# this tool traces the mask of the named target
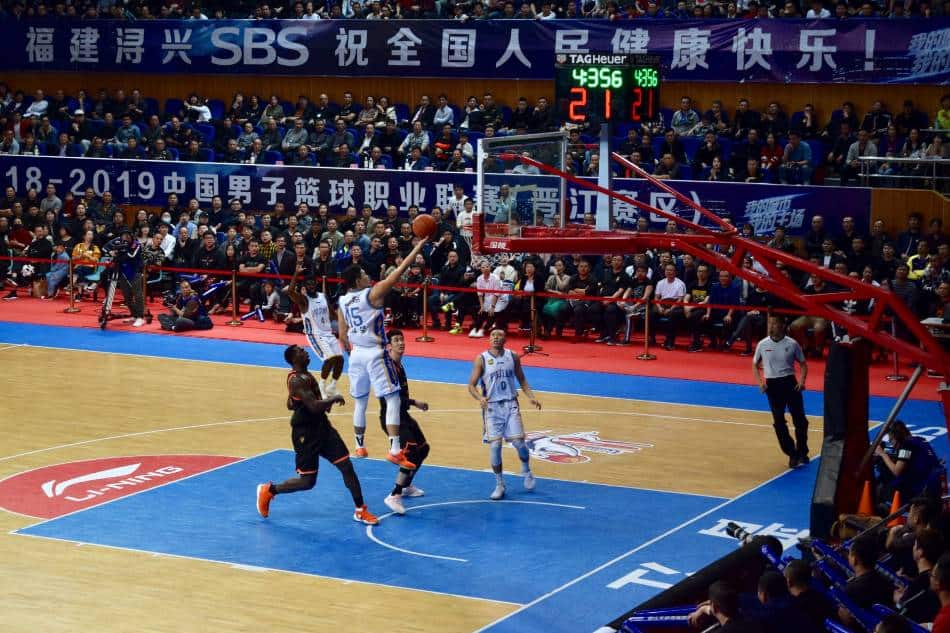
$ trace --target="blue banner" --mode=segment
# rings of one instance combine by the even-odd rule
[[[801,82],[946,83],[950,80],[950,18],[927,19],[769,20],[739,20],[531,21],[527,20],[453,21],[279,20],[269,21],[227,20],[122,22],[48,21],[21,22],[7,20],[0,23],[0,41],[5,42],[0,70],[54,70],[153,73],[210,73],[331,76],[376,76],[523,79],[553,79],[557,53],[615,53],[660,55],[666,80]]]
[[[194,198],[206,209],[214,196],[240,199],[249,211],[269,211],[279,201],[289,209],[303,201],[312,207],[327,202],[332,214],[342,214],[347,206],[369,204],[380,217],[390,203],[396,205],[404,216],[412,204],[425,211],[435,206],[446,208],[453,195],[454,184],[462,184],[467,195],[475,197],[475,174],[457,173],[224,164],[0,155],[0,184],[14,186],[21,196],[30,188],[39,190],[42,197],[46,184],[55,184],[61,198],[68,191],[79,199],[90,186],[98,195],[110,190],[118,202],[150,206],[165,205],[168,194],[175,193],[184,201]],[[721,216],[730,217],[736,226],[751,223],[757,235],[770,235],[777,224],[786,225],[790,236],[803,236],[809,228],[813,215],[824,215],[827,227],[838,227],[845,216],[852,216],[860,233],[869,231],[870,188],[815,187],[694,181],[670,181],[679,192]],[[696,211],[641,179],[614,179],[613,190],[665,211],[699,222]],[[558,210],[560,180],[549,176],[534,176],[537,181],[531,200],[540,217],[552,222]],[[566,192],[571,221],[580,222],[585,213],[596,213],[597,192],[571,184]],[[634,228],[641,212],[636,207],[614,200],[613,218],[621,228]],[[484,205],[490,210],[499,186],[486,187]],[[662,230],[666,218],[654,214],[649,221],[658,230]]]

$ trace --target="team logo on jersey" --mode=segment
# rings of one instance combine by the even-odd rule
[[[551,431],[537,431],[527,433],[525,438],[531,454],[535,458],[550,462],[574,464],[589,462],[591,457],[584,453],[593,453],[609,455],[617,455],[627,453],[634,453],[655,446],[651,444],[608,440],[600,439],[598,431],[579,432],[564,434],[555,434]]]
[[[48,519],[58,517],[217,468],[241,460],[236,457],[201,455],[153,455],[147,456],[113,457],[58,464],[19,473],[0,481],[0,508],[20,514]]]
[[[490,358],[486,360],[488,365],[493,365],[494,363],[494,359]]]

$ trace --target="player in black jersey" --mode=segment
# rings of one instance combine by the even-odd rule
[[[400,421],[399,432],[400,446],[405,452],[407,460],[416,465],[414,469],[400,467],[392,493],[383,502],[392,510],[401,516],[405,511],[402,500],[403,496],[420,497],[424,495],[424,491],[412,485],[414,478],[430,450],[428,443],[418,423],[409,413],[411,405],[423,411],[428,411],[428,403],[410,398],[407,376],[401,362],[405,349],[405,335],[400,329],[389,330],[390,357],[397,374],[400,387]],[[380,423],[386,430],[386,400],[380,397]]]
[[[293,369],[288,375],[287,381],[288,391],[287,407],[294,412],[291,419],[292,441],[296,455],[296,467],[299,477],[289,479],[279,484],[268,483],[257,485],[257,508],[262,517],[268,517],[270,503],[275,495],[312,489],[316,483],[319,456],[328,460],[339,469],[356,507],[353,517],[355,521],[371,525],[378,525],[378,519],[369,511],[364,503],[360,483],[349,459],[349,451],[337,432],[330,423],[327,413],[334,404],[344,405],[343,396],[337,395],[330,399],[322,399],[316,380],[308,370],[310,356],[304,348],[293,344],[285,350],[284,358]]]

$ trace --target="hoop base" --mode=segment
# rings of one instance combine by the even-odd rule
[[[231,326],[243,326],[244,324],[242,321],[238,320],[229,320],[226,324],[226,325]]]
[[[416,342],[421,342],[425,343],[434,342],[436,338],[426,335],[422,336],[420,336],[415,338]]]
[[[908,380],[908,376],[904,375],[896,374],[885,376],[885,380],[892,382],[903,382]]]
[[[64,313],[71,313],[69,314],[77,313],[81,312],[81,308],[77,307],[68,307],[63,310]]]
[[[657,356],[651,353],[640,353],[636,358],[637,360],[646,361],[652,361],[657,359]]]

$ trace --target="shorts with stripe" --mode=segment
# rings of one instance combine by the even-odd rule
[[[343,356],[342,348],[337,338],[331,335],[324,335],[313,333],[306,333],[307,340],[312,350],[321,361],[325,361],[336,356]]]
[[[524,438],[524,433],[519,404],[517,398],[512,400],[494,401],[489,401],[487,407],[483,412],[483,441],[490,442],[499,439],[511,440]]]
[[[400,386],[397,371],[388,353],[382,347],[362,347],[354,346],[350,354],[349,360],[348,373],[350,384],[350,394],[355,398],[361,398],[370,395],[370,386],[377,397],[383,397],[400,390]]]
[[[322,457],[332,463],[337,463],[349,457],[349,451],[337,431],[331,426],[327,424],[302,424],[292,426],[292,441],[295,453],[296,470],[300,475],[316,474],[319,466],[319,458]]]

